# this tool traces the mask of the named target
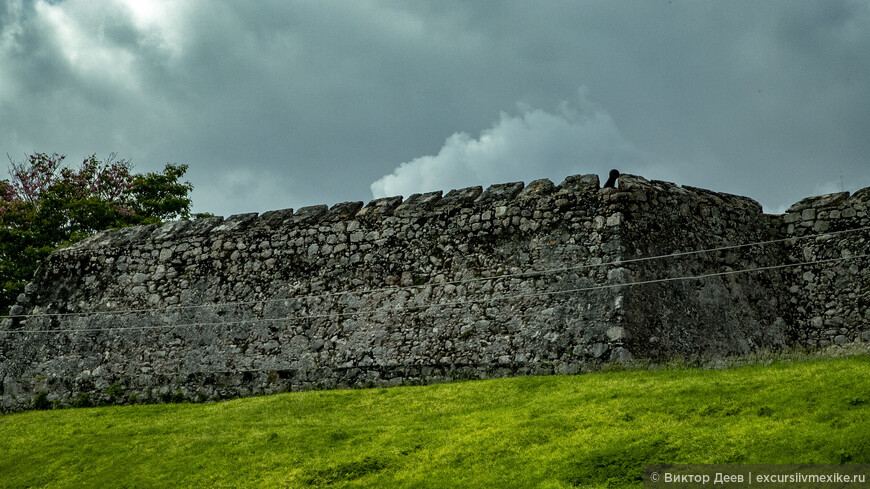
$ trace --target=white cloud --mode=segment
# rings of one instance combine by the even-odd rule
[[[136,58],[131,51],[109,43],[102,34],[101,21],[92,17],[93,12],[75,10],[68,4],[50,4],[40,1],[35,4],[36,13],[40,21],[39,27],[45,31],[54,33],[55,41],[60,52],[72,70],[79,75],[87,78],[104,80],[115,86],[131,86],[136,84],[133,66]]]
[[[519,115],[501,114],[499,120],[476,139],[464,133],[456,133],[449,137],[437,155],[419,157],[399,165],[394,171],[371,184],[373,198],[463,187],[471,185],[499,183],[520,180],[527,181],[547,177],[558,183],[567,175],[582,173],[606,174],[613,167],[625,169],[637,168],[643,159],[641,153],[622,135],[609,113],[586,102],[581,90],[581,112],[564,102],[555,113],[551,113],[521,105]]]
[[[82,79],[90,82],[134,92],[142,90],[140,77],[143,65],[158,57],[163,62],[175,60],[181,53],[180,23],[185,16],[181,8],[164,0],[70,0],[60,3],[51,3],[41,0],[34,4],[35,22],[32,27],[44,33],[72,72]]]

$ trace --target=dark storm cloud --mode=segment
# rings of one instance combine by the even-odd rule
[[[728,2],[554,2],[280,2],[68,0],[59,2],[0,0],[0,150],[18,158],[31,150],[70,153],[71,159],[114,151],[133,160],[139,171],[159,169],[165,162],[188,162],[198,210],[222,214],[371,198],[371,191],[407,194],[425,184],[459,186],[544,177],[558,180],[570,173],[606,173],[612,164],[649,177],[748,195],[775,211],[811,193],[836,190],[870,185],[867,157],[870,141],[870,9],[865,2],[836,1]]]

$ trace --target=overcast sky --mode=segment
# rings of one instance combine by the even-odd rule
[[[160,170],[168,162],[187,163],[196,211],[222,215],[346,201],[548,177],[557,184],[570,174],[597,173],[604,179],[609,169],[753,197],[769,212],[779,212],[804,196],[870,186],[870,3],[863,1],[680,1],[443,1],[0,0],[0,151],[19,161],[32,151],[65,153],[73,163],[94,152],[100,159],[112,152],[132,161],[139,172]]]

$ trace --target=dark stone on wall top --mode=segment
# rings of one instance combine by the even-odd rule
[[[190,222],[192,223],[180,234],[184,237],[204,235],[223,222],[223,217],[219,216],[214,216],[206,218],[196,219]]]
[[[559,191],[584,193],[593,190],[598,190],[600,187],[600,183],[598,175],[594,174],[586,174],[584,175],[574,175],[566,177],[564,181],[558,187]]]
[[[347,202],[336,204],[329,210],[323,218],[324,221],[333,222],[347,219],[354,217],[362,207],[363,203],[360,201],[356,201],[352,202]]]
[[[420,194],[413,194],[403,203],[395,209],[395,215],[399,217],[406,217],[420,215],[425,212],[432,209],[442,198],[442,191],[437,191]]]
[[[294,223],[307,223],[313,221],[327,212],[328,208],[326,205],[316,205],[314,206],[309,206],[298,209],[294,214],[292,219]]]
[[[720,192],[716,192],[706,189],[684,185],[683,184],[682,188],[692,192],[702,199],[701,200],[717,207],[728,208],[734,210],[738,209],[753,214],[762,214],[762,206],[756,201],[750,198],[742,196]]]
[[[787,213],[800,212],[805,209],[812,208],[816,208],[833,207],[837,206],[846,200],[849,196],[849,192],[839,192],[804,198],[793,205],[786,211]]]
[[[356,217],[362,219],[371,219],[389,214],[402,203],[402,196],[393,196],[372,200],[363,208],[357,212]]]
[[[254,220],[258,217],[258,213],[245,213],[243,214],[239,214],[233,215],[224,220],[223,223],[212,229],[213,232],[227,232],[244,230],[252,224]]]
[[[168,222],[159,227],[152,233],[151,238],[156,241],[160,241],[172,238],[176,236],[190,225],[191,221],[187,220],[180,220],[178,221]]]
[[[548,195],[556,191],[556,186],[548,179],[538,179],[528,184],[519,194],[519,198],[523,199],[527,198]]]
[[[668,192],[683,195],[688,191],[686,189],[672,182],[658,180],[650,180],[650,184],[655,188],[660,191]]]
[[[870,203],[870,187],[867,187],[857,191],[850,197],[849,202],[852,203],[856,203],[863,204]]]
[[[651,183],[645,178],[640,176],[628,174],[621,174],[618,181],[618,186],[619,190],[633,190],[647,188],[651,188]]]
[[[117,234],[106,234],[107,242],[116,245],[124,245],[138,242],[147,239],[158,226],[151,224],[153,225],[137,226],[129,228],[125,228],[117,231]],[[96,242],[89,247],[93,247],[101,245]]]
[[[485,204],[496,202],[504,202],[512,199],[523,190],[524,184],[523,182],[513,182],[509,183],[492,185],[486,189],[483,193],[477,200],[478,203]]]
[[[451,208],[464,206],[474,201],[478,197],[480,196],[483,190],[481,186],[474,186],[465,188],[452,190],[446,194],[442,200],[435,207],[447,207]]]
[[[259,218],[258,227],[264,227],[270,229],[276,229],[284,225],[284,223],[291,219],[294,212],[292,208],[287,208],[289,209],[274,210],[263,213]]]

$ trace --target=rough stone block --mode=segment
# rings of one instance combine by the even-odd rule
[[[293,223],[304,224],[309,224],[314,222],[328,211],[328,207],[325,205],[316,205],[312,206],[309,206],[297,209],[292,218]]]
[[[92,236],[91,236],[68,247],[67,250],[86,249],[91,249],[100,247],[108,244],[110,241],[119,239],[122,233],[129,233],[135,228],[133,227],[116,230],[108,230],[99,232]]]
[[[212,216],[214,217],[203,218],[192,220],[189,225],[179,233],[179,236],[185,238],[193,236],[201,236],[210,232],[215,227],[219,225],[224,221],[223,217],[217,216]]]
[[[870,203],[870,187],[866,187],[855,192],[848,200],[848,204],[860,204],[862,205]]]
[[[624,327],[615,326],[610,328],[606,331],[607,337],[612,341],[619,341],[623,339],[625,334]]]
[[[618,186],[619,190],[627,191],[631,190],[648,189],[652,188],[651,183],[646,179],[640,176],[628,174],[621,174],[618,180]]]
[[[395,196],[393,197],[387,197],[370,201],[366,206],[357,212],[356,217],[360,219],[368,219],[368,220],[387,215],[390,215],[402,202],[402,196]]]
[[[282,227],[286,222],[292,218],[294,212],[292,208],[268,211],[260,215],[258,222],[255,226],[270,229],[276,229]]]
[[[241,231],[247,228],[255,221],[258,216],[258,213],[247,213],[243,214],[239,214],[233,215],[224,220],[223,223],[211,229],[213,233],[219,233]]]
[[[556,186],[548,179],[538,179],[530,183],[519,193],[518,197],[521,199],[543,196],[551,194],[556,191]]]
[[[110,234],[108,233],[103,236],[110,238],[107,242],[94,242],[89,246],[92,248],[96,246],[107,246],[116,245],[121,246],[134,243],[138,243],[144,239],[149,238],[157,226],[152,223],[151,225],[130,227],[114,231]]]
[[[523,190],[524,184],[523,182],[514,182],[510,183],[490,185],[476,201],[477,204],[489,204],[497,202],[504,202],[512,199]]]
[[[830,228],[830,221],[824,221],[820,220],[815,222],[813,229],[816,232],[824,233],[825,232]]]
[[[436,191],[422,194],[413,194],[404,202],[395,209],[394,214],[399,217],[408,217],[421,215],[431,210],[442,198],[442,191]]]
[[[688,193],[688,191],[682,187],[672,182],[665,181],[652,179],[650,183],[656,190],[667,193],[673,195],[684,195]]]
[[[335,204],[323,217],[321,221],[328,222],[334,222],[350,218],[356,215],[358,211],[362,208],[363,203],[360,201],[355,201],[353,202],[347,202]]]
[[[481,186],[475,186],[459,189],[454,189],[449,192],[436,204],[435,208],[449,208],[464,207],[469,205],[479,196],[480,196],[483,190]]]
[[[594,174],[584,174],[582,175],[574,175],[566,177],[564,181],[558,186],[557,192],[570,192],[582,194],[597,191],[600,187],[600,183],[598,175]],[[621,176],[620,178],[620,187],[621,185]]]
[[[623,221],[623,213],[617,212],[607,217],[606,225],[611,227],[615,226],[619,226]]]
[[[180,220],[166,223],[156,229],[151,236],[152,240],[157,241],[166,240],[175,237],[191,225],[191,221],[187,220]]]
[[[806,209],[818,209],[828,207],[836,207],[845,201],[849,196],[849,192],[837,192],[839,193],[834,193],[804,198],[788,208],[786,212],[790,213],[795,212],[800,212]]]

